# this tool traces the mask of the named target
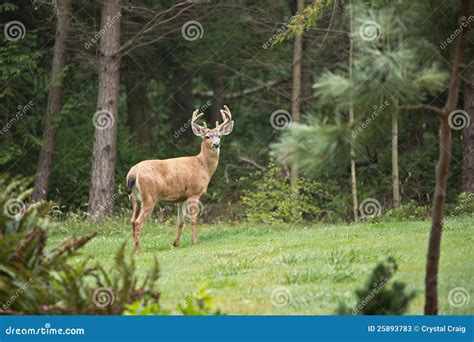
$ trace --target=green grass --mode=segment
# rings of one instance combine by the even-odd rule
[[[422,314],[424,301],[424,279],[429,222],[412,222],[345,225],[314,225],[306,226],[243,224],[216,224],[199,226],[199,243],[195,247],[191,245],[189,224],[185,226],[180,248],[171,247],[176,229],[172,226],[155,223],[146,223],[142,235],[142,252],[136,259],[141,275],[150,268],[154,256],[158,258],[161,270],[159,285],[162,306],[175,311],[177,302],[183,302],[186,295],[190,295],[204,282],[211,291],[217,306],[228,314],[334,314],[341,301],[353,306],[355,300],[354,290],[363,284],[375,265],[389,256],[394,256],[400,268],[394,279],[408,283],[408,289],[418,292],[408,311],[409,314]],[[472,217],[451,219],[443,234],[439,281],[439,302],[440,314],[461,315],[474,313],[474,299],[459,309],[448,304],[448,294],[451,289],[461,286],[471,292],[474,283],[473,244],[474,235]],[[74,260],[90,256],[107,267],[112,266],[114,256],[121,244],[126,240],[130,250],[132,246],[131,232],[126,220],[114,220],[97,226],[76,222],[64,222],[53,234],[51,240],[58,242],[73,234],[78,234],[95,229],[100,231],[99,235],[90,242]],[[271,295],[276,288],[291,294],[291,304],[280,307],[272,304]]]

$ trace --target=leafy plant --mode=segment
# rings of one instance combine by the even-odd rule
[[[368,278],[364,287],[356,290],[357,304],[352,308],[348,308],[345,304],[341,304],[338,310],[338,314],[345,315],[401,315],[407,310],[410,303],[416,295],[415,291],[406,293],[406,283],[396,281],[392,282],[390,287],[387,286],[389,281],[394,275],[398,269],[398,265],[393,257],[389,257],[386,261],[378,264],[374,269],[370,277]]]
[[[155,290],[158,277],[158,265],[155,258],[154,266],[140,283],[136,274],[136,266],[132,255],[125,257],[125,244],[120,248],[115,258],[115,264],[111,270],[106,270],[98,263],[91,266],[87,259],[79,264],[69,262],[72,256],[97,234],[95,232],[71,238],[59,245],[51,248],[47,245],[48,231],[52,226],[48,216],[51,206],[48,202],[27,203],[28,195],[32,192],[29,188],[30,180],[17,178],[10,180],[3,175],[0,179],[0,206],[3,210],[0,218],[0,302],[4,303],[0,310],[1,314],[122,314],[128,305],[139,300],[144,301],[151,305],[158,305],[159,292]]]
[[[282,168],[271,162],[267,171],[258,173],[255,183],[258,185],[253,189],[246,190],[241,198],[247,209],[247,218],[252,221],[268,223],[277,222],[304,222],[308,220],[323,218],[331,213],[326,203],[330,197],[323,189],[319,183],[300,177],[292,185],[288,177],[283,174]]]
[[[178,304],[178,311],[184,315],[200,316],[209,315],[221,315],[223,314],[220,310],[215,308],[215,304],[212,302],[214,301],[210,291],[206,287],[203,283],[193,294],[186,297],[185,299],[185,303]]]

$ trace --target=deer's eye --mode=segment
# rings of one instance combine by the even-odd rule
[[[209,139],[210,139],[210,136],[207,136],[204,138]]]

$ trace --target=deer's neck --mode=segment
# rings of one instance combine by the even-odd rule
[[[201,145],[201,151],[198,156],[206,167],[208,168],[210,177],[211,177],[217,168],[219,159],[219,154],[220,150],[218,149],[208,148],[208,147],[204,140],[203,141]]]

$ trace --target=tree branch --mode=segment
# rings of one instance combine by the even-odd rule
[[[445,113],[443,109],[439,107],[427,104],[415,104],[411,105],[402,105],[398,107],[401,109],[425,109],[433,111],[441,115],[445,115]]]
[[[238,160],[248,164],[252,166],[254,168],[259,170],[263,172],[267,172],[267,168],[259,164],[255,161],[252,159],[246,156],[238,154]]]
[[[267,89],[272,87],[283,82],[285,80],[281,79],[277,79],[279,80],[273,80],[257,86],[245,89],[244,90],[232,93],[226,94],[224,96],[225,99],[235,99],[243,97],[252,93],[258,92],[259,91],[263,89]],[[214,92],[211,90],[208,91],[194,92],[193,91],[193,95],[202,97],[207,98],[211,98],[214,96]]]

